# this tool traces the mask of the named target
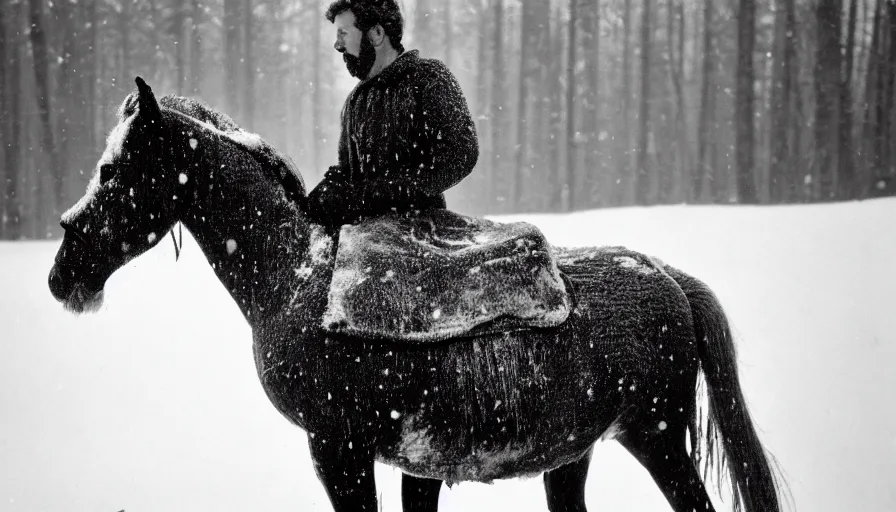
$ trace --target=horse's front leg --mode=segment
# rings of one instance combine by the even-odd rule
[[[442,480],[421,478],[405,473],[403,473],[401,486],[402,502],[402,506],[403,512],[436,512],[438,509],[438,504],[439,496],[442,484]]]
[[[376,512],[377,502],[374,472],[374,451],[372,446],[367,447],[360,443],[337,438],[329,438],[319,435],[309,439],[309,447],[317,476],[325,488],[335,512],[352,512],[361,511]]]

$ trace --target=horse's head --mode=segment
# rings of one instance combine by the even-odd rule
[[[101,305],[104,283],[116,270],[157,244],[179,219],[193,186],[188,177],[189,153],[195,149],[195,142],[188,144],[165,128],[164,115],[150,87],[138,76],[137,90],[125,99],[119,111],[119,122],[107,138],[107,145],[85,194],[74,206],[62,215],[61,224],[64,229],[64,237],[49,275],[49,286],[52,294],[70,310],[77,313],[95,310]]]

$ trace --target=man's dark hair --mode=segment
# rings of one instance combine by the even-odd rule
[[[364,33],[378,24],[382,26],[392,45],[400,53],[404,52],[404,48],[401,42],[403,35],[403,16],[395,0],[337,0],[332,2],[326,12],[326,19],[333,24],[335,17],[350,9],[355,17],[355,26]]]

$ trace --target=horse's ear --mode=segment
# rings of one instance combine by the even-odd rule
[[[156,99],[150,87],[141,77],[137,76],[135,80],[138,90],[138,107],[140,113],[150,119],[161,119],[161,111]]]

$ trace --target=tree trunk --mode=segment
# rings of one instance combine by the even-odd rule
[[[522,196],[523,184],[529,180],[530,167],[527,159],[529,146],[528,135],[530,118],[529,113],[530,84],[534,72],[533,65],[538,62],[529,55],[537,36],[533,26],[534,11],[537,7],[530,2],[522,4],[522,15],[520,37],[520,68],[519,91],[517,119],[516,154],[516,164],[513,170],[513,190],[510,197],[510,208],[512,212],[518,211]]]
[[[889,45],[883,60],[884,66],[881,73],[885,78],[883,82],[881,109],[881,135],[879,139],[881,146],[881,161],[880,174],[892,178],[896,172],[894,157],[893,128],[894,120],[894,104],[896,92],[896,64],[894,60],[896,56],[896,0],[889,0],[887,4],[887,14],[886,19],[889,27],[888,40]]]
[[[674,98],[671,102],[675,113],[675,127],[673,131],[674,142],[677,156],[675,164],[675,171],[673,177],[672,189],[679,197],[669,197],[674,201],[687,200],[689,193],[680,191],[685,184],[684,171],[690,167],[689,149],[687,137],[688,131],[686,116],[687,111],[684,90],[684,40],[685,36],[683,3],[679,3],[676,7],[674,0],[669,0],[667,5],[668,65],[669,76],[674,92]]]
[[[255,60],[253,51],[254,25],[254,18],[252,0],[243,0],[243,47],[244,51],[243,56],[243,72],[244,76],[243,87],[242,116],[245,127],[249,130],[254,130],[255,102],[255,79],[256,71]]]
[[[864,78],[867,74],[870,43],[868,45],[867,38],[868,28],[872,22],[874,5],[873,0],[861,0],[859,7],[859,17],[857,24],[860,35],[857,39],[857,55],[854,66],[853,74],[855,78],[855,97],[857,112],[856,110],[854,122],[858,122],[858,127],[862,127],[862,122],[859,110],[864,103]],[[855,141],[857,154],[863,152],[861,141],[861,136]],[[861,163],[856,161],[857,169],[861,169]]]
[[[713,0],[705,0],[703,26],[703,46],[702,83],[700,113],[698,133],[698,165],[692,170],[691,183],[691,192],[693,201],[701,201],[707,197],[706,185],[715,173],[713,156],[715,149],[714,138],[716,113],[715,74],[715,49],[713,43]]]
[[[789,201],[788,186],[790,182],[791,150],[789,131],[791,125],[793,76],[792,68],[794,55],[793,33],[794,27],[790,15],[793,11],[794,0],[784,0],[784,6],[778,5],[775,22],[775,50],[773,54],[773,66],[771,112],[771,153],[769,174],[772,184],[772,202],[777,203]]]
[[[103,37],[95,33],[96,49],[95,61],[96,75],[96,85],[98,100],[96,101],[97,141],[101,141],[106,136],[108,129],[108,125],[111,121],[109,111],[112,106],[110,98],[114,93],[109,93],[118,89],[119,72],[117,62],[117,43],[109,41],[108,31],[104,30]],[[102,16],[97,8],[92,21],[98,32]],[[96,144],[95,148],[100,151],[100,144]]]
[[[587,197],[579,197],[580,206],[588,208],[597,206],[594,202],[598,197],[594,188],[603,176],[603,166],[601,165],[600,148],[601,143],[599,134],[598,117],[600,112],[599,69],[600,0],[591,0],[583,4],[582,13],[582,45],[585,64],[586,77],[582,94],[582,125],[581,129],[585,139],[583,179],[581,186],[582,191],[587,193]]]
[[[444,0],[444,23],[445,21],[444,40],[443,46],[445,53],[445,60],[444,62],[449,69],[453,69],[453,55],[452,48],[454,40],[453,35],[453,31],[454,27],[453,22],[453,13],[451,0]]]
[[[53,216],[58,215],[66,202],[65,191],[65,178],[60,165],[60,156],[55,138],[51,116],[52,108],[50,85],[48,47],[44,25],[42,0],[29,0],[29,11],[31,26],[30,32],[34,62],[35,81],[38,111],[41,124],[41,144],[49,159],[50,175],[52,182]]]
[[[650,109],[650,64],[652,45],[651,6],[653,0],[645,0],[642,13],[641,38],[641,90],[639,114],[639,141],[638,146],[636,184],[635,183],[636,204],[644,205],[648,203],[650,170],[649,167],[649,131],[650,123],[649,119]]]
[[[225,101],[230,116],[237,116],[239,109],[239,86],[238,77],[239,73],[240,25],[240,0],[224,0],[223,29],[224,54],[225,82]],[[319,47],[315,47],[317,52],[321,51]],[[319,41],[319,37],[315,40]]]
[[[290,52],[286,57],[288,65],[285,106],[287,118],[285,128],[288,135],[284,151],[298,161],[303,162],[306,144],[304,138],[304,119],[303,106],[308,81],[305,77],[305,52]],[[295,19],[286,21],[288,28],[284,33],[284,38],[294,38],[299,48],[310,48],[305,36],[307,29],[303,15],[307,9],[306,3],[302,0],[298,0],[295,4]]]
[[[576,208],[576,188],[577,184],[576,173],[577,152],[575,99],[576,95],[576,81],[575,77],[576,65],[577,25],[578,18],[577,5],[577,0],[569,0],[570,16],[568,32],[568,47],[566,97],[566,114],[567,126],[566,139],[567,143],[566,164],[566,178],[562,189],[567,197],[566,210],[573,212]]]
[[[622,121],[621,150],[618,156],[620,181],[629,179],[633,174],[631,170],[631,154],[632,150],[631,123],[632,101],[632,58],[631,35],[632,11],[632,0],[625,0],[623,15],[623,46],[622,69],[622,89],[619,93],[622,97],[622,110],[621,115]],[[626,182],[619,190],[616,204],[624,204],[629,200],[627,192],[630,188]]]
[[[751,204],[757,202],[758,197],[754,177],[755,158],[754,149],[754,88],[755,78],[753,58],[755,43],[755,0],[740,0],[738,18],[738,52],[736,90],[736,131],[735,142],[737,187],[739,202]]]
[[[551,5],[547,2],[536,2],[534,28],[536,35],[535,45],[537,62],[544,64],[536,67],[535,90],[533,94],[536,98],[533,143],[532,151],[530,155],[532,162],[531,166],[534,171],[531,177],[535,188],[543,192],[547,189],[546,185],[550,176],[551,164],[549,158],[549,148],[551,133],[551,70],[551,14]],[[549,197],[542,193],[538,198],[534,207],[539,210],[544,210],[548,208]]]
[[[190,42],[190,82],[188,88],[190,94],[194,96],[199,96],[203,76],[202,47],[202,41],[200,28],[202,23],[202,14],[200,0],[191,0],[191,6],[190,19],[191,17],[190,30],[191,35]]]
[[[787,160],[789,164],[784,181],[786,189],[784,201],[805,200],[805,187],[804,183],[807,172],[805,163],[806,159],[802,157],[805,123],[805,105],[800,80],[801,73],[797,50],[800,45],[797,36],[796,0],[788,0],[785,5],[787,21],[787,31],[790,36],[789,45],[789,60],[791,69],[790,84],[790,89],[792,96],[789,114],[790,118],[789,131],[791,143],[788,149]]]
[[[494,181],[492,177],[495,171],[492,166],[492,157],[491,124],[495,121],[489,118],[490,109],[489,104],[489,34],[490,16],[489,7],[484,0],[477,2],[479,10],[477,12],[479,20],[478,35],[476,89],[476,121],[477,129],[481,142],[479,165],[483,170],[481,178],[485,181],[479,196],[477,203],[483,204],[484,211],[491,212],[494,204],[496,190],[493,189]]]
[[[181,0],[175,0],[172,5],[172,9],[170,31],[170,37],[174,44],[174,55],[176,75],[176,85],[175,89],[178,95],[183,95],[186,84],[186,59],[184,54],[185,38],[185,23],[187,15],[187,4]]]
[[[86,99],[85,109],[87,114],[87,125],[88,129],[87,140],[87,145],[91,150],[98,149],[97,124],[96,120],[97,90],[103,86],[98,79],[97,61],[103,56],[99,53],[98,42],[98,27],[97,0],[86,0],[86,18],[89,22],[88,33],[86,39],[89,45],[84,57],[83,68],[85,73]]]
[[[57,101],[55,111],[57,118],[56,132],[59,137],[57,141],[60,163],[65,162],[65,169],[59,169],[65,176],[66,189],[63,197],[82,193],[88,183],[91,169],[95,162],[95,156],[91,150],[90,139],[92,110],[88,110],[86,89],[93,88],[85,84],[85,79],[89,77],[92,62],[87,58],[89,46],[85,40],[86,35],[79,11],[89,6],[81,3],[58,2],[57,6],[63,34],[62,39],[62,52],[58,59]],[[65,209],[69,204],[61,204],[60,208]]]
[[[815,147],[818,169],[818,182],[815,188],[815,198],[826,200],[834,199],[837,170],[836,150],[837,142],[835,127],[837,126],[837,104],[841,82],[840,12],[840,2],[836,0],[817,0],[816,13],[817,41],[815,71],[815,122],[814,127]]]
[[[563,206],[562,197],[562,192],[564,184],[564,163],[562,159],[562,144],[564,129],[562,112],[563,108],[563,91],[561,78],[562,74],[562,59],[556,57],[551,59],[549,76],[550,86],[550,125],[549,149],[550,161],[549,168],[551,174],[554,178],[548,188],[550,195],[550,210],[554,212],[562,211]],[[563,46],[562,24],[558,16],[551,16],[556,19],[551,23],[551,55],[557,56],[561,55]]]
[[[839,143],[838,147],[839,165],[839,185],[835,196],[841,199],[852,199],[856,197],[856,187],[857,176],[853,158],[852,142],[853,112],[852,84],[854,63],[854,53],[858,0],[849,0],[849,7],[847,25],[847,34],[843,66],[839,93],[839,131],[838,135]]]
[[[57,57],[57,74],[54,111],[57,150],[61,161],[68,162],[70,167],[74,156],[72,149],[77,149],[77,144],[71,139],[79,133],[74,126],[76,115],[74,111],[75,103],[78,99],[76,95],[76,78],[72,72],[75,65],[76,53],[80,50],[76,46],[79,28],[75,18],[74,4],[65,1],[53,4],[53,9],[56,13],[56,27],[51,23],[51,27],[62,33],[62,46]],[[59,208],[64,208],[64,204],[59,204]],[[48,45],[52,48],[52,44],[48,41]],[[62,197],[68,196],[66,191]]]
[[[318,6],[313,9],[312,38],[313,70],[312,111],[313,126],[312,148],[314,155],[313,159],[315,172],[322,175],[325,171],[323,162],[321,146],[325,137],[322,122],[323,95],[322,70],[324,45],[322,39],[322,22],[324,18],[324,13]]]
[[[0,8],[0,154],[4,155],[4,165],[5,163],[5,154],[14,149],[7,146],[5,142],[7,140],[9,131],[7,99],[8,92],[6,84],[7,41],[5,21],[5,10]],[[0,179],[3,183],[3,189],[4,195],[3,208],[0,212],[0,240],[7,238],[7,225],[9,221],[6,210],[6,203],[8,203],[11,195],[7,191],[11,178],[9,177],[10,171],[0,166]]]
[[[678,25],[678,54],[679,58],[677,67],[678,83],[678,100],[681,132],[679,138],[681,145],[683,167],[679,178],[681,187],[685,187],[686,173],[693,165],[693,155],[691,149],[691,139],[688,135],[692,133],[688,121],[688,104],[686,92],[686,81],[687,77],[685,61],[687,61],[686,46],[687,33],[686,28],[686,13],[684,0],[679,0],[677,17]],[[686,191],[682,190],[682,200],[687,201]]]
[[[121,11],[118,17],[118,30],[120,35],[121,51],[121,56],[119,82],[118,86],[122,95],[127,91],[131,90],[134,83],[134,78],[131,74],[131,66],[130,37],[131,25],[130,8],[131,2],[126,1],[121,3]]]
[[[428,58],[433,56],[431,54],[432,49],[428,43],[428,39],[431,35],[431,8],[432,10],[431,0],[417,0],[415,8],[414,25],[414,35],[415,43],[422,57]]]
[[[497,201],[501,202],[505,195],[501,182],[505,175],[505,167],[504,163],[507,158],[505,140],[503,136],[506,132],[504,128],[506,123],[505,100],[506,95],[503,38],[503,25],[504,21],[503,6],[503,0],[493,0],[494,16],[493,48],[494,54],[493,67],[492,98],[491,96],[492,158],[491,190],[498,195]],[[505,211],[502,205],[499,211]]]
[[[887,163],[886,152],[887,120],[889,112],[886,107],[887,103],[886,87],[887,83],[889,65],[888,30],[889,23],[887,6],[889,0],[885,0],[879,19],[879,34],[877,66],[875,85],[876,90],[875,113],[875,135],[872,140],[875,147],[874,153],[875,161],[872,178],[876,178],[884,174]]]
[[[22,145],[33,149],[32,150],[19,152],[21,177],[19,194],[22,216],[21,222],[23,237],[34,239],[42,238],[42,231],[45,225],[44,216],[41,207],[51,202],[46,196],[45,173],[39,171],[40,121],[33,115],[20,115],[20,141]],[[35,86],[34,81],[34,74],[24,71],[21,78],[21,87],[20,96],[23,102],[30,107],[33,103]],[[29,23],[29,3],[24,1],[19,4],[24,9],[21,13],[23,21],[21,27],[23,35],[27,36],[27,27]],[[26,70],[30,64],[33,70],[33,59],[29,58],[28,43],[22,42],[22,68]],[[25,172],[26,168],[34,172]]]
[[[5,19],[7,11],[0,8],[0,57],[3,61],[0,67],[4,74],[0,78],[0,129],[2,129],[3,153],[4,158],[3,189],[4,197],[3,208],[0,212],[0,233],[4,239],[15,240],[21,238],[21,199],[19,193],[19,183],[20,171],[19,167],[20,129],[20,66],[19,59],[21,39],[18,35],[20,25],[19,9],[9,9],[9,35],[5,33]]]
[[[479,120],[484,120],[487,116],[489,112],[488,104],[489,84],[488,78],[489,72],[488,60],[489,54],[488,48],[489,20],[489,12],[488,7],[484,2],[479,5],[480,9],[477,13],[479,23],[478,30],[476,81],[476,104],[474,109],[476,116]],[[481,124],[477,126],[480,136],[487,136],[487,131]]]
[[[148,23],[152,28],[145,33],[146,41],[145,45],[151,49],[147,58],[140,55],[139,49],[135,52],[138,56],[137,61],[139,66],[146,69],[144,78],[153,83],[160,79],[167,79],[169,68],[166,63],[160,68],[161,47],[164,42],[160,36],[167,32],[162,28],[164,21],[164,15],[159,12],[165,12],[165,5],[160,10],[159,3],[164,0],[147,0],[146,4],[148,11],[144,14],[138,1],[132,1],[131,3],[136,15],[146,17]],[[133,77],[129,77],[130,87],[134,87]],[[128,29],[133,30],[134,25],[127,25]],[[178,5],[180,0],[173,0]],[[145,62],[145,66],[140,66]]]
[[[868,64],[866,70],[864,108],[864,124],[862,129],[866,158],[865,164],[866,170],[865,174],[866,181],[877,174],[877,168],[880,163],[879,145],[878,140],[880,136],[878,115],[879,93],[878,81],[881,65],[881,39],[883,8],[884,0],[876,0],[872,22],[872,35],[869,50]],[[863,190],[867,190],[867,182],[862,184]]]

